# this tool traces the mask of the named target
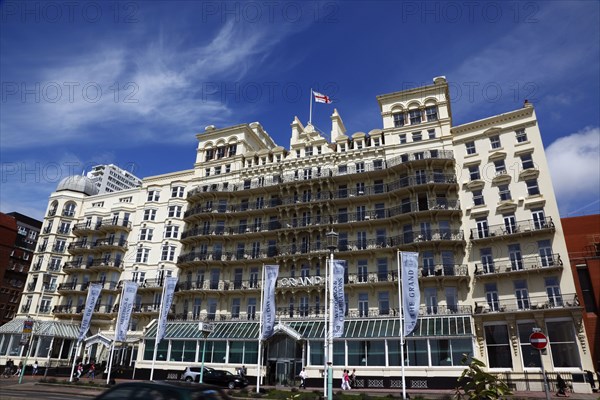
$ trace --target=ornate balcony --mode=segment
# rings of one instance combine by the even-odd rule
[[[476,279],[496,279],[499,275],[514,274],[522,274],[539,273],[551,270],[563,270],[563,263],[559,253],[543,256],[538,255],[528,256],[513,260],[501,263],[475,264],[475,275]]]
[[[474,314],[505,313],[532,312],[536,312],[554,310],[572,309],[581,308],[576,294],[556,294],[551,296],[547,295],[543,296],[524,296],[518,297],[511,293],[511,300],[489,300],[484,303],[475,303]]]
[[[101,231],[105,231],[112,232],[122,230],[129,232],[132,227],[132,222],[129,220],[114,218],[106,218],[103,219],[99,228]]]
[[[486,228],[475,228],[471,229],[470,240],[477,243],[481,242],[494,240],[500,238],[505,239],[503,238],[511,239],[517,237],[533,235],[536,232],[554,232],[555,227],[551,217],[547,217],[542,220],[533,220],[533,219],[521,221],[511,224],[506,223],[504,224],[492,225]]]

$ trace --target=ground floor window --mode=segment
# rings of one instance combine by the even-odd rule
[[[158,346],[156,358],[157,361],[167,361],[168,347],[169,344],[167,340],[162,340]],[[152,360],[153,358],[154,348],[155,344],[155,340],[146,340],[145,343],[144,356],[144,360]]]
[[[511,350],[510,345],[507,325],[489,325],[485,327],[485,337],[488,356],[488,366],[491,368],[512,368]]]
[[[405,366],[462,366],[461,362],[463,354],[473,355],[472,339],[453,338],[441,339],[432,338],[428,339],[411,339],[405,340]],[[380,340],[350,340],[334,341],[334,365],[363,366],[401,366],[400,340]],[[323,341],[310,341],[309,365],[324,365],[323,350]]]
[[[579,356],[579,350],[576,341],[574,327],[572,321],[554,321],[546,323],[548,336],[550,343],[549,343],[552,356],[553,364],[555,368],[565,367],[580,368],[581,364]]]
[[[540,351],[534,348],[530,343],[529,338],[533,332],[533,329],[538,327],[535,323],[531,322],[526,322],[524,323],[519,323],[518,325],[519,343],[521,350],[522,359],[524,368],[541,368]]]

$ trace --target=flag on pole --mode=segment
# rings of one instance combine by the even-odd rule
[[[269,339],[268,338],[274,334],[275,314],[275,285],[278,275],[279,265],[265,265],[265,280],[263,283],[263,308],[261,311],[261,319],[262,323],[261,340]]]
[[[326,95],[313,91],[314,99],[315,102],[328,104],[332,103],[332,101],[330,97]]]
[[[342,337],[344,332],[345,312],[344,278],[346,262],[345,260],[333,260],[333,301],[334,305],[333,314],[333,337]]]
[[[402,280],[403,307],[404,319],[404,336],[406,336],[412,332],[416,326],[419,313],[420,299],[420,294],[418,280],[418,252],[401,252]]]
[[[134,304],[138,286],[137,282],[125,281],[121,296],[119,309],[115,331],[115,341],[124,342],[126,339],[130,319]]]
[[[160,315],[159,317],[157,330],[156,343],[158,343],[164,338],[167,319],[172,303],[175,289],[178,279],[177,277],[167,277],[165,281],[163,302],[161,305]]]
[[[78,341],[82,341],[87,333],[89,329],[92,315],[94,311],[96,303],[100,294],[102,287],[102,283],[91,283],[88,288],[88,292],[86,300],[85,307],[82,318],[79,335],[78,337]]]

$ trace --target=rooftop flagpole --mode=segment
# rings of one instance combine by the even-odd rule
[[[312,124],[312,108],[313,92],[311,87],[310,92],[310,103],[309,120],[309,124]]]

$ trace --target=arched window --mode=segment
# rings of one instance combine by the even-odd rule
[[[52,202],[48,212],[48,216],[54,216],[56,213],[58,206],[58,200],[57,202],[56,200]]]
[[[76,216],[75,215],[76,205],[74,202],[69,202],[67,203],[66,203],[63,209],[63,216],[72,217]]]

